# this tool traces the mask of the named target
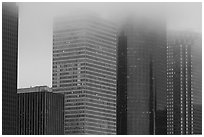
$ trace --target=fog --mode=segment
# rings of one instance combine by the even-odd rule
[[[122,22],[128,17],[134,18],[139,16],[152,18],[154,19],[165,18],[168,30],[186,30],[190,31],[201,32],[202,26],[202,3],[177,3],[111,3],[58,3],[18,3],[19,7],[19,15],[20,19],[19,26],[19,33],[18,76],[18,88],[25,87],[40,85],[46,85],[51,86],[52,76],[52,29],[53,17],[64,15],[70,15],[74,16],[75,14],[84,13],[92,13],[96,15],[111,21],[118,25]]]

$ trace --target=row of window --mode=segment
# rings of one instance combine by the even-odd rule
[[[84,118],[88,117],[100,120],[106,121],[110,121],[115,122],[116,120],[116,118],[111,119],[111,118],[104,117],[98,116],[91,114],[78,114],[74,115],[65,115],[65,119],[79,118],[84,117]]]

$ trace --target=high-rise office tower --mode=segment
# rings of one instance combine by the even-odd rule
[[[12,134],[16,134],[16,127],[17,101],[17,75],[18,45],[18,8],[15,3],[11,3],[3,2],[2,5],[2,134],[5,135]]]
[[[201,86],[202,80],[202,60],[201,35],[196,33],[188,32],[172,32],[168,34],[167,57],[167,134],[202,134],[202,84]]]
[[[166,26],[164,21],[159,22],[159,20],[155,21],[150,19],[138,18],[136,20],[132,19],[133,20],[129,19],[127,24],[123,25],[121,33],[119,36],[118,53],[118,66],[117,89],[117,134],[140,134],[144,135],[151,134],[166,134],[166,67]]]
[[[64,133],[64,112],[63,114],[64,108],[64,95],[62,94],[56,93],[52,93],[52,91],[49,87],[45,86],[39,86],[35,87],[18,89],[18,107],[17,128],[17,134],[20,135],[63,135]]]
[[[117,43],[116,36],[116,29],[114,25],[105,20],[90,16],[79,16],[75,17],[55,18],[53,37],[53,91],[57,93],[62,93],[66,96],[64,101],[65,109],[65,125],[64,129],[66,134],[116,134],[116,47]]]

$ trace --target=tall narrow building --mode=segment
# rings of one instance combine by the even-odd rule
[[[15,3],[8,2],[3,2],[2,5],[2,134],[5,135],[12,135],[16,134],[16,129],[17,99],[17,70],[18,50],[18,8]]]
[[[52,93],[52,89],[46,86],[37,86],[35,87],[18,89],[18,101],[17,130],[17,134],[20,135],[63,135],[64,133],[63,126],[64,128],[64,95],[62,94],[56,93]]]
[[[167,133],[170,134],[202,134],[202,75],[202,52],[201,35],[196,33],[190,32],[172,32],[168,35],[167,58]]]
[[[116,47],[117,43],[116,36],[116,29],[114,25],[105,20],[90,16],[79,16],[75,17],[65,17],[55,19],[53,34],[53,81],[52,83],[54,92],[65,94],[64,106],[65,114],[65,123],[64,130],[65,134],[116,134]]]
[[[129,19],[127,24],[122,27],[121,35],[119,35],[118,54],[118,68],[117,91],[117,134],[139,135],[158,134],[166,134],[166,78],[166,26],[164,22],[154,21],[149,19],[141,18],[134,19]]]

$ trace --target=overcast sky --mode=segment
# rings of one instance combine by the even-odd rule
[[[124,17],[129,14],[138,13],[143,15],[152,13],[150,15],[154,16],[153,12],[158,14],[165,14],[167,18],[167,25],[168,29],[172,30],[189,30],[194,31],[201,32],[202,24],[202,14],[201,3],[135,3],[58,3],[19,3],[19,16],[20,20],[19,27],[19,38],[18,71],[18,88],[34,86],[41,85],[46,85],[51,87],[52,83],[52,22],[54,16],[70,14],[73,15],[81,11],[82,12],[86,11],[93,12],[105,18],[110,19],[116,22],[120,22],[120,19]]]

